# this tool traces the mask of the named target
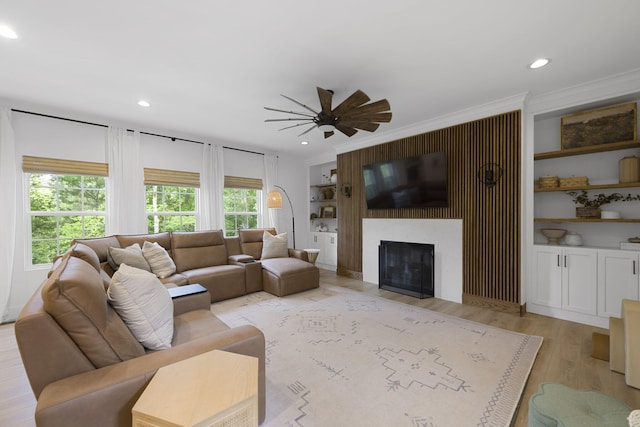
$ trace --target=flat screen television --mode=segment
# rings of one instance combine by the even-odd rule
[[[448,207],[448,189],[446,157],[444,152],[435,152],[418,156],[365,165],[363,169],[366,200],[368,209],[392,209],[413,208]]]

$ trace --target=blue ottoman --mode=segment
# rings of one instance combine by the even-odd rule
[[[539,386],[538,392],[529,399],[528,426],[533,427],[612,427],[616,426],[625,427],[630,426],[627,419],[632,409],[624,403],[616,399],[597,391],[580,391],[555,383],[544,383]]]

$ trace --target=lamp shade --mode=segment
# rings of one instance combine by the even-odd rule
[[[273,208],[278,209],[282,208],[282,197],[279,191],[275,190],[268,192],[267,199],[267,208]]]

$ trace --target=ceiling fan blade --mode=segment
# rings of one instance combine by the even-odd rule
[[[324,137],[325,139],[331,137],[333,134],[334,136],[334,131],[327,131],[329,132],[324,132]]]
[[[332,114],[338,117],[350,110],[357,107],[370,101],[370,99],[365,93],[360,90],[357,90],[340,104],[332,111]]]
[[[390,110],[390,106],[389,102],[385,99],[374,102],[360,106],[344,113],[343,116],[347,115],[356,114],[362,114],[367,113],[365,114],[378,113],[385,112]]]
[[[345,126],[340,125],[342,124],[338,124],[335,126],[337,130],[338,130],[349,137],[350,137],[357,133],[357,130],[351,127]]]
[[[370,122],[390,122],[392,117],[392,112],[387,112],[385,113],[380,113],[350,114],[346,114],[340,117],[340,121],[347,121]]]
[[[303,113],[292,111],[284,110],[268,107],[264,107],[264,109],[271,111],[286,113],[299,115],[309,117],[316,117],[307,113]]]
[[[340,120],[340,125],[359,129],[364,130],[371,132],[373,132],[378,129],[380,125],[377,123],[368,122],[364,121],[344,121]]]
[[[292,128],[301,126],[309,124],[307,123],[299,123],[294,125],[288,126],[277,130],[279,130],[279,131]]]
[[[331,106],[333,93],[327,90],[317,87],[317,90],[320,102],[321,108],[321,112],[327,115],[331,115]]]
[[[305,121],[309,122],[314,120],[310,118],[284,118],[282,119],[265,119],[265,122],[270,122],[289,121]]]
[[[312,112],[316,115],[318,115],[318,112],[312,109],[306,105],[299,102],[292,98],[285,95],[280,95],[283,97]]]
[[[305,135],[307,133],[316,128],[317,128],[317,126],[315,123],[314,125],[302,133],[297,136],[300,136]]]

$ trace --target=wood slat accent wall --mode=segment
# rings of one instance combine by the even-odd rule
[[[339,155],[337,161],[339,188],[345,185],[352,185],[352,195],[349,199],[340,193],[337,210],[339,228],[338,239],[338,274],[361,278],[362,266],[362,218],[448,218],[463,219],[463,302],[488,306],[509,311],[520,311],[520,195],[521,112],[515,111],[434,131]],[[447,159],[449,206],[445,208],[430,208],[387,210],[367,210],[365,201],[362,167],[366,164],[444,150]],[[503,175],[495,187],[490,188],[478,181],[478,171],[485,163],[496,163],[503,168]]]

